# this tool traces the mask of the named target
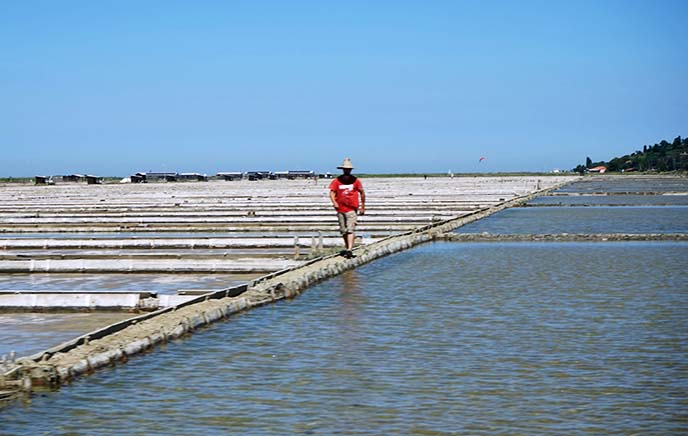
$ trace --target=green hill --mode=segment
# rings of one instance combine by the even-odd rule
[[[588,157],[585,164],[576,166],[572,171],[584,173],[587,169],[599,166],[603,166],[607,167],[607,171],[617,172],[636,171],[656,171],[660,172],[675,171],[688,171],[688,139],[682,139],[679,135],[670,143],[665,140],[651,146],[644,144],[643,149],[624,156],[612,158],[611,160],[594,162]]]

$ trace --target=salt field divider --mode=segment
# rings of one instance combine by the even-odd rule
[[[508,208],[521,205],[538,196],[545,195],[571,182],[563,182],[552,187],[517,197],[490,207],[485,207],[465,215],[427,225],[401,234],[388,236],[373,243],[355,248],[356,257],[348,259],[335,254],[317,258],[297,266],[265,275],[246,284],[201,295],[189,301],[115,323],[49,349],[20,359],[0,362],[0,391],[29,392],[38,388],[54,388],[77,377],[88,374],[97,369],[126,361],[131,357],[174,339],[180,338],[204,326],[225,319],[232,314],[286,298],[293,298],[310,286],[377,259],[422,243],[443,238],[450,231]]]

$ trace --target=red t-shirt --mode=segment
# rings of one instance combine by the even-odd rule
[[[339,206],[337,209],[338,212],[347,213],[345,212],[356,211],[359,207],[359,192],[363,190],[363,186],[359,179],[354,177],[355,181],[351,184],[343,184],[337,177],[332,181],[329,187],[331,191],[335,192],[335,197]]]

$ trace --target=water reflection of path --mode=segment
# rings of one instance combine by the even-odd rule
[[[342,342],[342,347],[347,350],[356,349],[362,338],[363,327],[361,323],[364,317],[362,313],[366,305],[367,300],[361,286],[361,279],[360,274],[355,270],[351,270],[344,273],[338,278],[341,283],[336,289],[338,302],[337,319],[337,329],[339,336],[337,340]]]

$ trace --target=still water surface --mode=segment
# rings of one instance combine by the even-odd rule
[[[548,204],[546,205],[555,204],[578,206],[622,205],[635,206],[633,205],[646,206],[669,206],[673,205],[688,206],[688,194],[685,195],[601,195],[551,196],[543,196],[537,197],[528,203],[531,204]]]
[[[121,239],[125,238],[138,239],[156,238],[165,239],[190,239],[213,238],[252,238],[259,237],[282,238],[305,237],[309,238],[321,235],[330,237],[339,235],[338,231],[316,231],[308,232],[308,229],[289,232],[273,232],[269,231],[251,232],[230,231],[228,228],[224,230],[216,232],[188,232],[184,233],[174,232],[160,232],[150,231],[128,232],[70,232],[50,233],[46,232],[20,233],[4,233],[0,232],[0,239],[26,239],[30,238],[47,239],[51,238],[56,239]],[[369,233],[380,236],[387,236],[390,230],[369,230]]]
[[[531,207],[507,209],[485,218],[456,229],[458,233],[522,234],[597,233],[627,233],[631,234],[654,233],[688,233],[688,206],[638,207],[627,206],[621,207],[555,207]]]
[[[81,274],[36,273],[32,274],[0,274],[0,290],[27,290],[37,292],[82,291],[97,292],[120,291],[146,291],[160,294],[175,294],[179,290],[218,290],[246,283],[261,274]],[[0,313],[0,356],[15,351],[18,356],[25,356],[54,346],[96,329],[136,315],[122,311],[111,313],[96,312],[78,313],[44,314]]]
[[[85,334],[136,315],[124,312],[91,312],[89,313],[10,313],[6,314],[0,313],[0,355],[9,355],[13,350],[18,356],[26,356],[40,352]]]
[[[688,192],[688,178],[684,177],[654,177],[642,176],[640,177],[628,176],[617,177],[611,176],[605,177],[596,177],[586,178],[580,181],[566,185],[558,190],[558,192],[571,192],[582,193],[603,192],[620,193],[655,192],[659,193],[674,192],[680,192],[684,193]]]
[[[151,274],[147,273],[137,274],[115,274],[41,273],[0,274],[0,290],[24,290],[54,292],[74,290],[83,291],[146,291],[161,294],[172,294],[181,289],[213,289],[217,290],[242,284],[262,274]]]
[[[0,411],[0,434],[327,434],[685,434],[688,430],[688,244],[677,242],[633,242],[629,243],[433,243],[385,258],[308,289],[296,299],[253,310],[152,354],[132,359],[128,364],[96,373],[56,392],[35,396],[29,404],[18,404]]]

